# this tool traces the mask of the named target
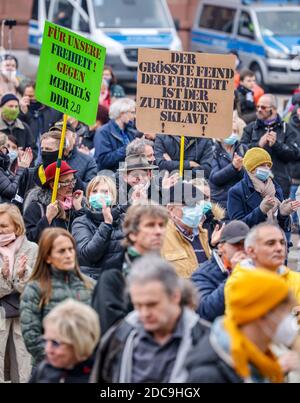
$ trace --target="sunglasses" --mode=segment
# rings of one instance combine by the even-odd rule
[[[268,109],[272,109],[272,107],[271,106],[257,105],[256,108],[256,110],[259,110],[260,109],[264,111]]]
[[[69,181],[63,182],[59,182],[58,184],[58,188],[61,188],[70,186],[74,187],[76,183],[76,179],[74,179]]]

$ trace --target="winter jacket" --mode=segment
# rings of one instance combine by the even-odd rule
[[[293,112],[290,119],[289,123],[290,125],[294,130],[297,135],[296,140],[299,150],[300,148],[300,120],[298,116],[298,114]],[[296,184],[300,184],[300,158],[297,159],[299,160],[295,161],[294,161],[289,164],[289,170],[292,180],[296,180]]]
[[[86,208],[84,215],[74,220],[72,227],[72,234],[76,240],[77,248],[77,254],[82,272],[96,279],[102,271],[114,268],[121,269],[124,252],[121,242],[123,238],[122,226],[123,210],[118,206],[111,209],[114,220],[112,225],[105,223],[102,212],[97,212]]]
[[[74,219],[78,217],[84,213],[83,209],[77,211],[73,208],[68,212],[66,220],[59,218],[54,218],[50,225],[46,216],[46,211],[47,207],[51,202],[51,197],[52,193],[50,189],[40,188],[36,187],[30,191],[26,199],[24,206],[24,213],[23,217],[25,222],[26,232],[28,239],[34,242],[38,243],[40,237],[42,232],[45,228],[54,227],[58,227],[63,228],[71,232],[72,224]]]
[[[211,329],[211,332],[204,335],[193,349],[189,353],[186,360],[186,370],[189,372],[186,380],[187,383],[211,383],[215,384],[222,383],[243,383],[244,379],[240,378],[233,368],[233,364],[230,356],[226,350],[225,352],[221,343],[216,338]]]
[[[119,324],[111,328],[102,339],[96,355],[95,363],[91,377],[90,382],[95,383],[127,383],[131,382],[132,371],[130,370],[133,364],[132,359],[133,351],[136,340],[137,328],[142,325],[139,323],[137,311],[133,311]],[[208,331],[207,325],[199,319],[198,315],[188,308],[184,308],[182,312],[183,326],[183,336],[179,345],[175,362],[168,382],[173,383],[184,382],[186,377],[186,372],[183,365],[186,355],[190,350]]]
[[[95,157],[98,167],[99,171],[106,169],[110,170],[115,172],[119,167],[119,163],[124,161],[126,156],[126,149],[127,143],[119,127],[114,120],[110,120],[107,124],[103,125],[101,128],[97,129],[94,137]],[[127,134],[127,136],[130,143],[135,137],[134,133],[132,132],[129,126],[123,131]]]
[[[82,153],[75,147],[69,155],[65,159],[68,164],[74,169],[78,171],[76,176],[81,179],[83,183],[85,188],[90,181],[96,176],[98,171],[96,162],[95,162],[94,158],[89,155]]]
[[[36,362],[40,362],[44,357],[44,344],[41,339],[43,332],[42,322],[44,317],[58,304],[67,298],[71,298],[90,305],[91,300],[92,288],[87,288],[83,281],[77,275],[75,271],[64,271],[53,268],[49,268],[51,277],[51,295],[48,303],[40,308],[41,292],[41,288],[39,282],[35,281],[31,281],[26,284],[23,294],[21,295],[20,314],[22,332],[25,344],[27,349],[33,357]]]
[[[173,265],[177,274],[181,277],[189,279],[192,274],[198,266],[198,261],[192,245],[181,233],[176,227],[173,222],[169,220],[166,231],[163,244],[161,251],[161,256]],[[199,238],[206,255],[209,260],[211,252],[209,245],[207,231],[199,227]]]
[[[245,127],[241,142],[245,144],[250,148],[257,147],[260,139],[269,129],[276,132],[277,136],[276,142],[271,148],[268,144],[263,148],[270,154],[273,163],[272,170],[275,180],[278,182],[282,189],[283,193],[285,199],[289,197],[291,179],[289,174],[288,163],[295,161],[299,158],[299,149],[297,145],[297,135],[291,126],[285,122],[282,121],[278,114],[276,122],[270,126],[267,126],[263,121],[258,119],[254,122],[252,122]]]
[[[211,165],[213,154],[213,143],[211,139],[185,137],[184,166],[184,170],[192,171],[193,176],[196,176],[197,171],[204,171],[205,178],[209,177],[211,169]],[[180,137],[178,136],[158,135],[155,140],[154,150],[156,162],[160,170],[166,170],[171,172],[175,170],[179,170],[180,152]],[[196,168],[190,168],[190,161],[193,161],[199,164],[200,166]],[[166,152],[172,160],[169,161],[165,160],[163,156]]]
[[[16,314],[19,307],[19,299],[20,293],[22,293],[27,282],[30,276],[35,263],[38,252],[38,247],[35,243],[28,241],[25,235],[20,247],[15,254],[13,270],[12,274],[6,279],[3,278],[0,268],[0,306],[5,309],[8,318],[12,313],[14,310]],[[24,276],[20,279],[16,272],[19,268],[19,260],[22,255],[26,255],[27,259]],[[0,253],[0,267],[2,267],[3,263],[3,257]]]
[[[25,115],[21,110],[19,117],[20,120],[25,123],[29,126],[34,137],[35,143],[38,143],[41,135],[49,130],[54,124],[62,119],[63,115],[62,113],[56,110],[44,105],[39,103],[35,104],[31,104],[27,113]]]
[[[35,159],[37,156],[37,146],[34,139],[32,132],[28,125],[17,118],[12,125],[10,125],[0,117],[0,131],[8,135],[13,135],[16,139],[18,147],[24,148],[31,147]]]
[[[35,167],[25,169],[21,178],[20,179],[15,197],[12,201],[15,205],[17,205],[21,212],[22,212],[24,208],[24,204],[25,200],[29,193],[33,188],[37,187],[41,188],[45,183],[46,177],[45,179],[45,174],[43,164]],[[75,175],[76,183],[74,187],[74,191],[79,190],[85,191],[85,187],[83,183],[76,173]],[[28,205],[28,203],[25,204]]]
[[[201,227],[202,229],[207,230],[209,244],[211,248],[215,247],[215,245],[211,245],[211,238],[214,231],[217,225],[219,226],[219,229],[225,221],[225,215],[226,217],[225,209],[222,208],[219,204],[213,203],[212,204],[212,209],[205,213],[205,220],[202,222]]]
[[[93,357],[86,360],[78,363],[71,369],[59,368],[52,366],[46,359],[41,362],[36,368],[34,368],[32,376],[29,383],[70,383],[74,384],[81,383],[89,383],[89,378],[93,367],[94,361]]]
[[[227,210],[230,220],[242,220],[250,227],[254,226],[262,222],[268,221],[268,216],[262,212],[259,206],[263,199],[260,193],[256,191],[250,178],[246,172],[244,174],[244,178],[233,187],[229,191],[228,195]],[[277,220],[280,227],[286,232],[290,232],[290,216],[282,216],[278,210]],[[275,181],[274,183],[276,192],[275,196],[281,203],[283,200],[283,196],[281,188]]]
[[[224,291],[225,283],[228,277],[228,272],[223,266],[220,258],[216,258],[214,253],[211,259],[199,266],[199,267],[192,275],[191,279],[198,291],[200,299],[199,304],[196,310],[200,317],[210,322],[214,321],[216,317],[224,315],[225,310]]]
[[[15,176],[6,169],[7,164],[6,163],[6,156],[0,153],[0,202],[10,202],[14,198],[18,188],[18,185],[24,173],[25,169],[26,168],[18,167]]]
[[[241,85],[239,85],[235,92],[236,105],[238,113],[240,118],[244,120],[247,124],[251,122],[256,120],[256,107],[254,97],[254,95],[252,91]]]
[[[122,86],[117,84],[111,84],[109,88],[110,96],[110,98],[122,98],[126,96],[125,93],[125,92]]]
[[[233,166],[232,161],[233,157],[223,148],[221,143],[217,141],[215,145],[214,156],[212,162],[212,169],[209,178],[209,183],[211,191],[211,200],[216,203],[217,203],[225,209],[227,208],[227,201],[228,193],[229,189],[233,186],[243,178],[243,169],[239,171]],[[247,146],[239,143],[234,144],[232,156],[236,153],[242,158],[247,150]]]

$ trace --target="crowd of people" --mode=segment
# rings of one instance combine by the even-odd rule
[[[0,69],[0,382],[67,383],[107,382],[156,383],[193,382],[198,383],[291,382],[300,380],[299,314],[300,310],[300,274],[288,267],[289,252],[292,245],[292,233],[299,234],[300,190],[300,97],[294,96],[284,120],[279,114],[275,96],[266,92],[256,84],[254,73],[248,69],[237,72],[232,131],[224,138],[184,137],[184,177],[179,177],[180,137],[140,132],[135,125],[135,100],[127,98],[111,67],[105,65],[95,125],[89,127],[70,116],[68,120],[56,200],[51,202],[62,128],[62,114],[40,103],[35,97],[35,83],[18,73],[18,61],[12,54],[2,56]]]

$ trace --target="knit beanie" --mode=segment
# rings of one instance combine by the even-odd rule
[[[262,148],[258,147],[254,147],[247,151],[243,159],[243,164],[246,170],[251,173],[252,172],[259,166],[265,164],[269,164],[271,168],[273,164],[270,154],[267,151]]]

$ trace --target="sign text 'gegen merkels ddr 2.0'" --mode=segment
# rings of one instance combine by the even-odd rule
[[[36,85],[36,98],[42,103],[62,112],[67,115],[74,117],[80,121],[90,125],[95,123],[106,51],[105,48],[69,30],[47,21],[45,25],[41,52]]]
[[[151,49],[139,49],[138,62],[137,109],[137,126],[140,131],[147,133],[160,133],[174,135],[180,135],[196,137],[204,137],[224,138],[231,134],[232,124],[234,85],[234,75],[235,57],[231,55],[222,55],[186,52],[159,51]]]

